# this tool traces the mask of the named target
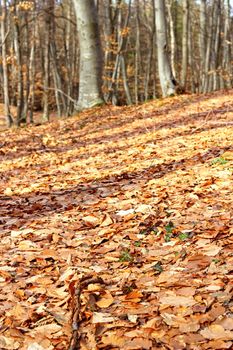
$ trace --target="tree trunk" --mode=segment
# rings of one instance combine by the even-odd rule
[[[183,0],[183,23],[182,42],[182,63],[181,82],[181,87],[184,91],[186,87],[187,72],[188,64],[188,33],[189,13],[189,0]]]
[[[3,88],[5,116],[8,127],[12,126],[13,122],[13,118],[10,111],[9,94],[9,81],[8,76],[7,61],[6,40],[7,36],[5,28],[6,28],[6,0],[3,0],[3,4],[2,5],[0,0],[0,6],[2,7],[1,22],[1,34],[2,44],[1,42],[2,50],[2,58],[3,78]]]
[[[200,82],[201,82],[199,90],[203,93],[205,81],[206,78],[205,73],[206,47],[206,0],[201,0],[200,5],[200,28],[199,41],[200,61]]]
[[[25,86],[24,99],[24,103],[23,116],[25,120],[27,120],[29,105],[30,85],[30,71],[29,73],[30,67],[30,40],[29,27],[28,14],[26,11],[24,15],[25,21],[25,47],[26,45],[25,50],[27,62],[29,61],[29,64],[26,64],[25,71]]]
[[[139,90],[139,82],[140,70],[140,66],[139,62],[141,61],[140,48],[140,32],[139,13],[140,10],[139,5],[139,0],[136,0],[136,27],[135,46],[135,51],[134,70],[134,90],[135,102],[136,106],[138,104]]]
[[[231,86],[231,62],[230,64],[231,58],[231,49],[230,49],[232,45],[230,35],[230,0],[226,0],[226,4],[224,6],[224,33],[223,54],[223,61],[222,68],[223,71],[221,75],[221,88],[225,87],[230,88]]]
[[[54,6],[54,0],[44,0],[44,24],[45,28],[44,35],[44,41],[43,60],[44,80],[43,107],[43,120],[45,121],[49,121],[50,115],[49,107],[49,103],[50,77],[50,49],[51,29],[51,25]]]
[[[19,22],[19,15],[17,7],[16,2],[14,2],[14,16],[13,20],[14,24],[14,48],[16,57],[17,67],[17,116],[16,118],[17,126],[20,126],[21,123],[26,123],[26,119],[24,113],[23,115],[24,107],[24,89],[23,78],[23,74],[22,49],[20,31],[19,25],[18,20]]]
[[[175,94],[175,80],[172,74],[168,53],[167,46],[167,40],[166,35],[167,29],[166,22],[165,7],[164,0],[154,0],[155,8],[156,31],[157,39],[157,44],[158,66],[160,83],[163,97],[170,96]]]
[[[213,72],[214,70],[213,77],[213,90],[215,90],[219,89],[220,85],[219,74],[219,68],[220,64],[219,60],[220,56],[220,43],[221,23],[221,0],[216,1],[216,0],[214,16],[215,28],[215,33],[213,49],[212,66]]]
[[[73,0],[76,15],[80,49],[79,88],[79,96],[76,109],[80,110],[102,104],[104,103],[101,88],[102,66],[102,57],[99,33],[98,25],[97,12],[94,0]]]
[[[35,74],[36,70],[35,61],[36,39],[37,29],[37,25],[35,21],[34,20],[32,35],[33,35],[32,40],[30,53],[29,68],[29,78],[30,84],[29,101],[29,105],[30,109],[29,114],[29,119],[30,123],[33,123],[34,106],[35,100]]]
[[[175,78],[176,78],[175,61],[176,43],[174,27],[174,23],[172,15],[171,6],[172,8],[172,0],[167,0],[166,3],[168,11],[169,23],[170,30],[171,50],[171,65],[172,73],[174,77]]]

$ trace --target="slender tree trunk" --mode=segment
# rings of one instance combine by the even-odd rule
[[[118,104],[118,91],[120,74],[120,70],[123,69],[122,73],[123,75],[123,80],[124,88],[126,94],[127,104],[131,100],[128,82],[124,80],[127,79],[125,72],[126,72],[126,67],[122,66],[122,62],[125,66],[125,56],[122,61],[122,56],[124,56],[127,47],[128,39],[128,35],[122,35],[127,29],[129,24],[129,20],[131,15],[131,0],[128,3],[128,10],[127,14],[125,18],[123,30],[121,26],[122,18],[122,13],[119,0],[118,3],[119,8],[116,14],[117,16],[117,37],[118,47],[115,62],[108,94],[107,99],[111,98],[113,104]]]
[[[222,65],[223,71],[221,75],[221,88],[225,87],[230,88],[231,86],[231,63],[230,65],[231,57],[231,49],[232,45],[230,35],[230,18],[231,20],[230,13],[230,0],[226,0],[224,6],[224,32],[223,53],[223,61]]]
[[[201,0],[200,3],[200,28],[199,41],[200,61],[200,83],[201,81],[200,87],[200,91],[203,91],[204,89],[204,85],[206,77],[205,72],[206,49],[206,4],[206,0]]]
[[[114,33],[113,12],[113,7],[112,0],[107,0],[104,5],[104,12],[105,16],[104,27],[105,45],[104,62],[104,81],[103,85],[104,95],[107,100],[107,98],[108,94],[111,83],[111,75],[114,63],[113,60],[113,39]]]
[[[26,64],[25,71],[25,83],[24,102],[24,106],[23,115],[25,120],[27,120],[29,105],[30,85],[30,71],[29,73],[30,67],[30,36],[29,31],[28,14],[26,11],[24,15],[25,19],[25,34],[26,58],[28,62],[29,60],[29,64]]]
[[[155,0],[155,15],[156,25],[157,43],[158,65],[159,75],[162,92],[163,97],[170,96],[175,94],[175,80],[172,74],[168,53],[167,47],[166,28],[166,24],[165,7],[164,0]]]
[[[175,60],[176,47],[176,43],[174,26],[174,22],[171,9],[173,0],[166,0],[167,10],[168,8],[169,26],[170,30],[171,46],[171,67],[174,78],[176,78]]]
[[[132,100],[130,90],[128,83],[127,71],[126,66],[125,59],[123,55],[121,55],[120,60],[122,75],[124,88],[126,96],[126,100],[128,105],[132,104]]]
[[[135,102],[136,106],[138,104],[139,90],[139,81],[140,71],[139,69],[140,65],[139,63],[141,59],[140,58],[140,32],[139,13],[140,10],[139,5],[139,0],[136,0],[136,28],[135,47],[135,58],[134,62],[135,66],[134,83],[134,94]]]
[[[43,61],[44,79],[44,83],[43,90],[44,88],[43,99],[43,120],[45,121],[49,121],[50,117],[49,105],[50,77],[50,64],[51,66],[50,57],[50,49],[51,29],[52,13],[54,6],[54,0],[47,0],[49,1],[44,0],[44,24],[45,28],[44,33],[44,40]]]
[[[36,21],[34,21],[33,28],[32,40],[30,53],[29,68],[29,78],[30,84],[29,101],[29,105],[30,109],[29,114],[29,119],[30,123],[33,123],[34,106],[35,100],[35,74],[36,70],[35,63],[35,57],[36,43],[37,25]]]
[[[213,51],[212,66],[213,72],[214,70],[213,77],[213,90],[217,90],[220,86],[219,82],[219,69],[220,64],[219,60],[220,56],[220,42],[221,22],[221,0],[217,0],[215,6],[214,20],[215,24],[215,34]]]
[[[203,90],[202,92],[206,93],[212,90],[212,84],[213,76],[211,75],[209,75],[211,60],[211,56],[213,44],[213,35],[214,35],[213,31],[214,19],[213,21],[214,11],[214,5],[215,7],[214,1],[216,0],[212,0],[210,11],[209,26],[210,29],[208,34],[206,48],[205,62],[204,73],[205,78],[204,81]]]
[[[189,13],[189,0],[183,0],[183,24],[182,43],[182,62],[181,81],[181,86],[184,91],[186,87],[187,72],[188,64],[188,33]]]
[[[68,96],[73,96],[73,85],[74,78],[73,63],[75,59],[75,48],[74,37],[72,34],[72,30],[75,30],[74,29],[71,22],[72,20],[72,3],[68,2],[70,3],[67,3],[67,11],[66,15],[67,17],[66,26],[65,47],[66,47],[65,54],[66,59],[67,75],[66,77],[67,83],[66,91]],[[73,104],[71,100],[67,98],[66,116],[67,116],[71,115],[73,111]],[[73,79],[69,78],[73,76]]]
[[[195,60],[192,53],[195,51],[194,44],[192,28],[192,22],[191,24],[189,20],[188,27],[188,60],[190,72],[190,84],[192,93],[195,93],[199,91],[196,91],[198,85],[197,82],[199,78],[197,75],[198,70],[196,68]]]
[[[23,76],[23,72],[22,67],[23,69],[22,54],[22,49],[19,24],[18,22],[19,18],[16,2],[14,4],[14,16],[13,20],[14,24],[14,48],[16,57],[17,67],[17,123],[18,127],[21,123],[26,123],[26,119],[24,114],[23,116],[24,106],[24,91]]]
[[[145,71],[144,88],[144,92],[145,100],[149,100],[148,99],[150,96],[149,85],[150,87],[151,76],[153,61],[154,44],[155,28],[155,13],[153,4],[153,0],[152,2],[152,25],[149,31],[149,45],[147,57],[146,67]]]
[[[61,92],[63,89],[61,77],[58,68],[58,64],[56,56],[56,49],[55,42],[54,38],[50,40],[50,51],[51,61],[53,69],[53,77],[54,81],[55,93],[57,108],[59,117],[61,117],[64,112],[65,114],[66,108],[66,103],[64,95]]]
[[[9,92],[9,81],[8,77],[7,60],[6,39],[7,39],[6,28],[6,0],[3,0],[3,5],[0,0],[0,6],[2,10],[1,17],[1,34],[2,44],[1,42],[2,48],[2,57],[3,77],[3,91],[5,116],[8,127],[12,126],[13,122],[13,118],[10,111]]]
[[[102,104],[104,103],[101,88],[102,66],[102,57],[97,15],[97,11],[94,0],[73,0],[77,21],[78,32],[80,48],[80,67],[79,71],[80,75],[79,88],[79,98],[75,109],[80,110]]]

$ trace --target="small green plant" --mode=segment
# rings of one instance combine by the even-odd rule
[[[227,163],[228,161],[228,160],[222,157],[217,157],[219,158],[215,158],[211,163],[211,165],[217,165],[215,164],[223,165]]]
[[[161,263],[159,260],[153,267],[153,269],[157,271],[159,273],[163,272],[163,268]]]
[[[167,210],[165,209],[166,216],[169,217],[172,215],[173,211],[169,210]]]
[[[159,231],[157,227],[155,226],[150,226],[144,229],[140,230],[139,234],[142,234],[147,235],[151,233],[157,234]]]
[[[212,259],[212,263],[213,262],[216,264],[220,262],[220,260],[215,258],[216,259]]]
[[[171,222],[169,222],[165,227],[166,232],[168,233],[172,233],[174,228],[174,224]]]
[[[141,241],[135,241],[134,244],[135,247],[140,247],[142,243]]]
[[[180,250],[182,251],[178,251],[174,252],[175,257],[180,257],[178,258],[184,259],[187,255],[187,253],[185,249]]]
[[[171,240],[172,234],[170,233],[166,233],[164,238],[165,242],[170,242]]]
[[[124,250],[126,251],[122,251],[120,256],[119,259],[120,262],[131,262],[133,261],[133,257],[128,250]]]
[[[183,233],[179,234],[178,238],[182,241],[184,241],[188,239],[189,237],[188,233]]]
[[[144,234],[144,235],[148,233],[148,230],[147,229],[144,229],[140,230],[139,234]]]
[[[134,287],[131,285],[124,285],[122,289],[122,290],[124,294],[128,294],[134,290]]]

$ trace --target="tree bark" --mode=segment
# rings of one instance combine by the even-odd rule
[[[3,4],[2,5],[0,0],[0,5],[2,9],[1,18],[1,37],[2,41],[1,46],[2,44],[2,57],[3,77],[3,90],[4,104],[5,116],[8,127],[12,126],[13,122],[13,118],[10,111],[9,94],[9,81],[8,76],[7,61],[6,40],[7,35],[6,34],[6,0],[3,0]]]
[[[186,86],[187,73],[188,63],[188,33],[189,13],[189,0],[183,0],[183,23],[182,42],[182,62],[181,81],[181,86],[182,90],[185,90]]]
[[[175,79],[176,77],[175,61],[176,45],[175,32],[174,27],[174,23],[172,15],[171,6],[172,8],[172,0],[167,0],[166,3],[168,11],[169,22],[170,32],[170,36],[171,44],[170,42],[171,48],[171,65],[172,73]]]
[[[167,29],[165,11],[165,7],[164,0],[154,0],[155,8],[156,31],[157,39],[157,44],[158,66],[160,83],[163,97],[171,96],[175,94],[175,80],[172,74],[167,47],[167,40],[166,35]]]
[[[79,96],[76,107],[77,110],[81,110],[99,105],[104,103],[101,88],[102,66],[102,56],[97,15],[97,11],[94,0],[73,0],[77,21],[78,35],[79,39],[80,51],[79,86]]]
[[[22,123],[26,123],[26,119],[24,113],[23,115],[24,109],[24,93],[23,74],[23,70],[22,51],[22,47],[19,23],[19,15],[16,2],[15,0],[14,5],[14,16],[13,20],[14,24],[14,48],[16,57],[17,67],[17,113],[16,122],[18,127]]]
[[[222,67],[221,84],[221,88],[225,87],[230,88],[231,86],[231,62],[230,64],[231,58],[231,47],[232,45],[230,35],[230,0],[226,0],[226,2],[224,6],[224,33],[223,54],[223,62]]]
[[[200,5],[200,26],[199,41],[200,61],[200,85],[199,90],[202,92],[204,90],[205,78],[206,78],[205,74],[205,70],[206,50],[206,0],[201,0]]]

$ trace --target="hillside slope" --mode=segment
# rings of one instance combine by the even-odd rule
[[[232,139],[233,125],[233,111],[232,92],[200,96],[183,96],[151,102],[137,107],[106,107],[88,111],[70,119],[18,130],[9,130],[0,134],[0,223],[1,227],[0,292],[1,325],[0,348],[29,350],[64,349],[225,349],[233,347],[233,303],[232,299],[233,281],[233,227],[232,223],[233,153]]]

